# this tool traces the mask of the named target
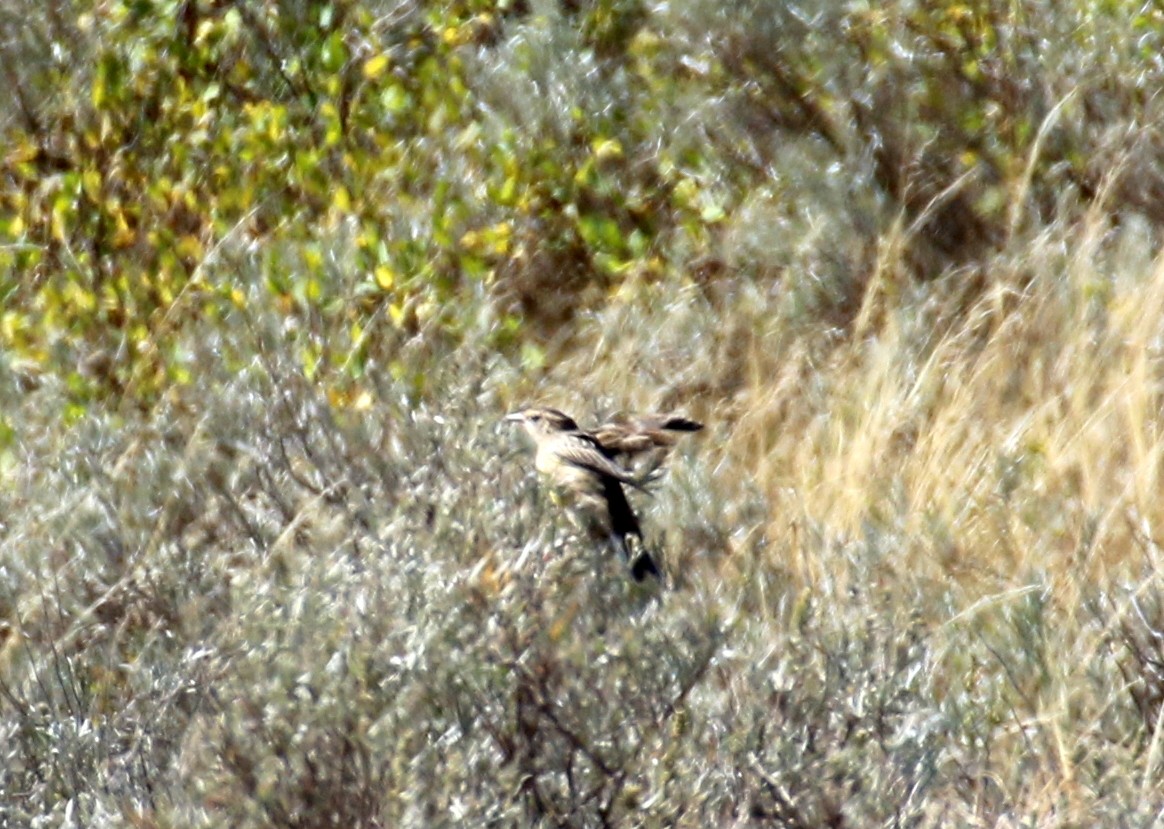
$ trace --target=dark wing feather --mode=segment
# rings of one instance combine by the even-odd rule
[[[661,419],[661,423],[656,427],[671,431],[692,432],[701,431],[705,426],[701,423],[682,416],[668,415],[666,416],[655,416]]]

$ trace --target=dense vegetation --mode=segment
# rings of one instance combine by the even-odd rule
[[[747,0],[287,0],[11,0],[0,16],[0,650],[0,822],[14,826],[780,825],[1147,826],[1164,813],[1164,586],[1160,577],[1164,446],[1164,10],[1155,3]],[[677,455],[651,498],[633,496],[669,576],[662,590],[634,586],[620,563],[585,545],[537,489],[524,442],[500,423],[505,412],[530,400],[557,405],[588,421],[621,409],[679,409],[710,424]]]

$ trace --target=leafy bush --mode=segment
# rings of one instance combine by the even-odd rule
[[[624,284],[695,266],[695,276],[721,273],[708,260],[762,279],[801,269],[813,276],[787,280],[811,307],[852,320],[866,284],[881,270],[878,237],[896,226],[903,278],[931,279],[953,266],[981,276],[984,259],[1010,239],[1058,218],[1074,222],[1093,203],[1157,221],[1160,159],[1141,123],[1152,123],[1161,27],[1150,9],[1132,19],[1139,39],[1127,40],[1121,11],[1095,12],[1085,4],[1049,11],[1040,4],[933,7],[689,2],[648,14],[643,3],[624,1],[560,7],[502,3],[372,6],[321,1],[284,5],[184,3],[57,5],[45,16],[24,8],[33,28],[6,41],[14,71],[3,194],[5,342],[47,369],[93,361],[73,382],[149,398],[190,373],[177,342],[184,321],[247,295],[221,266],[230,251],[258,247],[270,257],[262,277],[271,299],[296,319],[322,314],[330,327],[362,330],[381,315],[406,332],[428,324],[455,339],[473,320],[468,308],[487,297],[500,345],[531,334],[548,341],[582,307],[598,305]],[[359,372],[366,353],[323,345],[306,360]],[[54,59],[16,61],[38,48]]]

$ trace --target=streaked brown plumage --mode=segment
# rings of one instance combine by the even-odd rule
[[[618,415],[609,422],[598,427],[590,433],[602,446],[605,453],[612,458],[631,461],[643,456],[651,457],[658,466],[681,434],[699,431],[703,428],[703,424],[682,416],[657,414]]]
[[[623,484],[642,489],[660,464],[679,433],[697,431],[702,425],[686,418],[669,415],[644,415],[617,419],[591,432],[583,431],[572,418],[556,409],[531,406],[508,415],[506,420],[521,424],[534,441],[536,447],[535,466],[550,482],[554,488],[570,497],[575,514],[582,518],[585,527],[593,537],[609,539],[630,563],[632,574],[637,581],[649,575],[661,575],[657,565],[643,546],[640,525],[626,497]],[[652,459],[646,473],[634,473],[629,465],[637,458],[648,455]]]

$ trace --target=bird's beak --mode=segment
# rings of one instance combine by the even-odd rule
[[[517,422],[519,423],[524,421],[524,416],[522,412],[514,412],[506,415],[503,421],[510,422]]]

